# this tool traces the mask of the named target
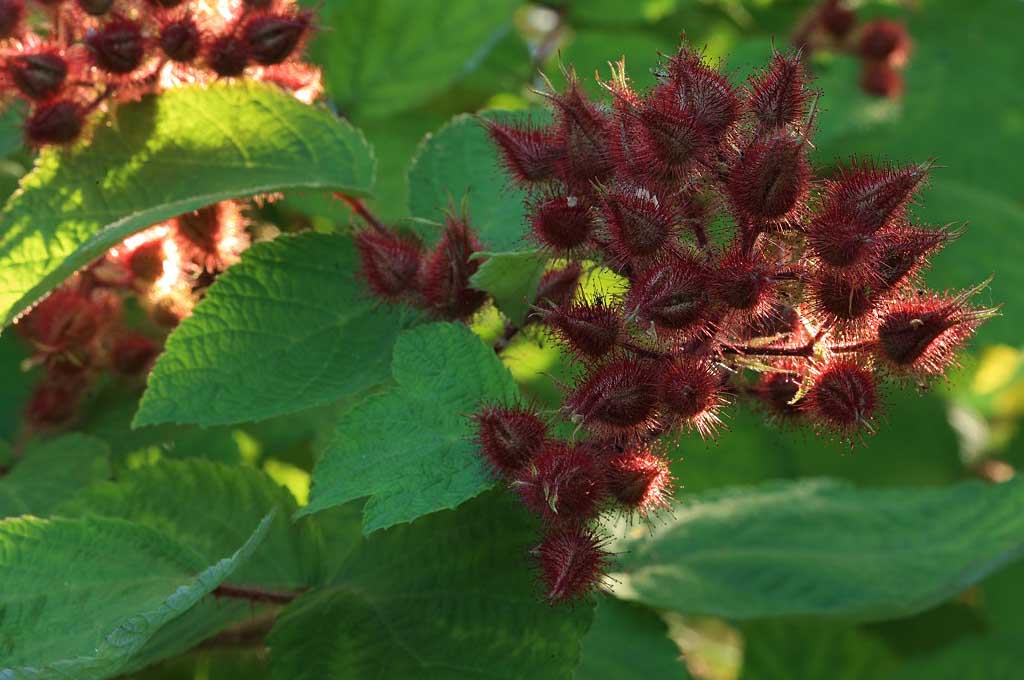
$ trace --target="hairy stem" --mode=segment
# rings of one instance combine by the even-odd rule
[[[348,205],[353,211],[357,215],[373,228],[380,230],[385,230],[384,224],[366,206],[360,199],[339,192],[335,192],[334,196]]]

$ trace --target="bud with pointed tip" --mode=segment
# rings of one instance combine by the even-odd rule
[[[733,162],[728,178],[726,189],[737,211],[747,220],[755,223],[770,222],[782,222],[793,218],[800,210],[808,194],[811,176],[810,166],[806,158],[803,140],[787,132],[781,131],[755,137],[743,150],[742,154]]]
[[[706,64],[698,53],[683,45],[666,65],[663,83],[652,92],[651,97],[665,102],[666,97],[675,97],[681,105],[693,112],[696,121],[709,137],[712,144],[717,144],[726,132],[739,117],[741,108],[739,97],[727,78],[716,69]]]
[[[711,291],[716,300],[732,310],[747,312],[752,316],[758,316],[769,308],[774,298],[773,268],[763,255],[753,252],[748,254],[739,248],[732,248],[722,259],[712,274]]]
[[[659,406],[664,416],[670,417],[679,423],[694,428],[704,437],[709,436],[720,422],[717,412],[724,403],[721,395],[722,383],[721,376],[711,363],[705,360],[683,357],[661,367],[659,371],[658,398]]]
[[[629,435],[646,431],[657,424],[657,390],[658,380],[657,369],[651,362],[622,357],[594,367],[574,388],[565,399],[564,408],[571,418],[595,432],[611,435]]]
[[[877,411],[878,406],[876,380],[871,371],[848,359],[843,358],[834,360],[819,371],[802,402],[802,407],[816,423],[847,436],[870,424]]]
[[[962,230],[953,230],[948,228],[928,229],[909,227],[902,227],[886,231],[884,240],[878,249],[874,272],[882,290],[894,289],[913,279],[925,266],[929,257],[962,234]]]
[[[896,224],[904,215],[907,207],[932,167],[931,163],[902,166],[856,162],[850,168],[841,168],[839,178],[827,181],[824,189],[820,220],[827,225],[845,224],[844,230],[864,234],[872,234],[887,226]]]
[[[541,245],[549,248],[558,253],[565,253],[581,247],[587,242],[596,227],[594,215],[587,200],[581,197],[556,193],[542,197],[533,204],[530,214],[532,237]]]
[[[547,433],[547,426],[536,413],[531,410],[515,407],[486,406],[472,417],[477,426],[477,440],[480,447],[480,452],[497,475],[505,476],[514,474],[524,469],[540,451],[546,441]]]
[[[239,37],[231,33],[227,33],[216,37],[210,42],[205,59],[208,66],[218,75],[222,77],[236,77],[242,75],[248,65],[249,53],[245,42]]]
[[[656,255],[669,245],[677,232],[681,217],[674,201],[663,201],[643,188],[628,188],[601,193],[602,214],[611,240],[611,249],[622,263],[629,263],[636,259],[645,260]]]
[[[575,601],[583,598],[598,589],[608,567],[609,555],[604,548],[604,541],[598,537],[592,529],[584,526],[563,526],[549,529],[540,545],[533,551],[538,564],[541,578],[547,592],[547,598],[551,604]]]
[[[806,89],[806,79],[803,62],[799,54],[786,55],[775,51],[768,67],[750,78],[747,106],[753,113],[762,129],[779,129],[799,123],[807,113],[808,93]]]
[[[563,442],[550,442],[517,473],[512,486],[526,507],[550,523],[577,523],[588,520],[596,516],[605,497],[604,478],[596,460],[583,448]]]
[[[556,134],[558,141],[556,147],[565,150],[556,161],[556,175],[572,191],[587,192],[593,182],[607,179],[614,169],[609,143],[611,136],[611,118],[586,97],[574,73],[566,73],[567,87],[563,93],[547,93],[547,97],[554,105],[557,113]]]
[[[599,300],[593,303],[582,301],[573,303],[551,310],[546,316],[545,321],[569,347],[572,351],[581,356],[592,358],[599,358],[611,352],[617,345],[624,333],[623,321],[618,310]]]
[[[608,491],[614,500],[625,509],[636,512],[642,517],[646,517],[656,511],[670,508],[673,477],[666,461],[647,447],[628,450],[615,456],[608,461],[606,475]]]
[[[312,16],[308,11],[289,14],[260,14],[251,18],[243,25],[242,35],[247,47],[249,56],[254,62],[266,66],[281,63],[293,53],[311,26]]]
[[[820,321],[845,327],[854,327],[867,322],[866,316],[875,308],[877,300],[877,291],[864,276],[858,276],[839,270],[823,269],[809,282],[808,295],[811,308]]]
[[[163,52],[170,60],[180,63],[191,63],[199,54],[202,44],[202,36],[196,23],[190,16],[167,23],[161,28],[159,36],[159,43]]]
[[[59,99],[37,105],[26,120],[25,125],[26,141],[33,146],[70,144],[81,135],[85,122],[85,109],[73,100]]]
[[[428,306],[441,318],[456,320],[469,318],[482,307],[487,298],[485,293],[470,287],[470,278],[480,267],[481,262],[470,257],[482,248],[465,218],[459,219],[449,215],[446,219],[445,229],[438,243],[422,264],[419,277],[419,288]]]
[[[88,34],[84,40],[97,67],[112,74],[121,75],[129,74],[139,67],[145,54],[145,39],[141,26],[138,22],[123,18],[115,18]]]
[[[385,300],[395,301],[409,296],[417,290],[419,271],[422,259],[421,245],[417,240],[389,231],[371,228],[359,231],[354,235],[354,242],[361,261],[360,275],[374,294]]]
[[[565,151],[552,130],[538,129],[522,123],[503,123],[480,117],[481,122],[487,129],[488,135],[498,147],[504,165],[512,179],[521,185],[527,187],[553,179],[557,161]]]
[[[32,53],[15,54],[7,59],[6,70],[17,89],[25,96],[37,100],[50,98],[59,92],[65,83],[69,70],[67,61],[53,49]]]
[[[626,308],[629,313],[654,326],[656,330],[673,335],[694,336],[706,329],[711,317],[712,303],[709,294],[709,274],[704,266],[694,258],[686,256],[677,256],[653,267],[635,280],[626,299]]]

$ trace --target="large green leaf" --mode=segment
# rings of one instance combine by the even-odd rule
[[[109,450],[105,443],[95,438],[78,434],[70,434],[54,439],[41,441],[26,448],[21,459],[7,475],[0,477],[0,518],[25,514],[46,516],[59,504],[90,483],[102,481],[110,476]]]
[[[535,299],[538,285],[547,264],[547,258],[535,250],[506,253],[480,253],[481,257],[485,258],[479,269],[470,279],[471,285],[490,294],[498,307],[509,319],[512,323],[519,325],[523,323],[531,305]]]
[[[297,188],[331,189],[364,196],[370,191],[375,167],[372,152],[359,132],[322,109],[304,105],[278,89],[261,84],[239,82],[179,88],[117,108],[117,124],[100,126],[90,143],[71,150],[47,150],[4,209],[0,245],[0,313],[4,325],[72,273],[132,233],[167,218],[224,199]]]
[[[53,519],[19,518],[0,521],[0,611],[0,637],[4,654],[0,664],[0,677],[11,680],[40,680],[44,678],[102,679],[117,675],[131,658],[163,625],[182,615],[212,591],[252,554],[264,537],[271,521],[267,516],[233,554],[212,562],[151,528],[116,519]]]
[[[333,440],[323,453],[314,471],[310,502],[303,512],[314,512],[358,498],[370,497],[364,508],[364,529],[367,533],[443,509],[452,508],[487,489],[492,483],[480,462],[472,438],[473,426],[468,417],[484,401],[511,401],[517,397],[515,382],[492,350],[463,325],[438,322],[402,333],[395,345],[392,372],[397,385],[393,389],[370,398],[342,415]]]
[[[456,79],[477,67],[489,51],[511,28],[512,13],[521,0],[457,0],[409,2],[405,0],[339,0],[326,4],[320,18],[329,27],[312,46],[313,57],[324,65],[327,90],[345,115],[360,120],[379,117],[407,109],[444,90]]]
[[[842,623],[800,619],[796,620],[774,620],[749,623],[743,627],[744,651],[740,680],[858,680],[875,680],[894,665],[895,656],[881,639],[855,626]]]
[[[1019,637],[993,636],[966,639],[927,656],[910,658],[903,666],[888,674],[879,677],[885,680],[1016,680],[1021,677],[1021,669],[1024,664],[1024,650]]]
[[[367,290],[354,278],[358,260],[350,241],[346,236],[307,233],[254,246],[244,254],[242,262],[218,279],[194,311],[168,339],[166,350],[154,366],[134,426],[168,422],[193,423],[205,426],[257,420],[333,402],[386,380],[391,346],[408,314],[402,309],[373,303]]]
[[[465,113],[457,117],[423,142],[409,169],[409,206],[411,216],[437,222],[443,221],[445,213],[453,206],[457,211],[465,200],[472,226],[476,229],[485,247],[498,251],[511,251],[524,246],[525,224],[524,220],[526,193],[511,183],[499,161],[497,152],[481,123]],[[527,118],[521,114],[493,112],[487,115],[503,120]],[[537,121],[550,120],[547,112],[539,112],[532,116]]]
[[[311,584],[315,571],[316,537],[309,530],[308,523],[292,524],[290,518],[297,508],[294,498],[284,487],[278,485],[259,469],[247,466],[231,466],[193,458],[185,460],[166,460],[125,473],[116,480],[93,485],[60,507],[56,512],[68,516],[93,515],[120,518],[153,527],[192,549],[207,560],[224,553],[225,547],[243,542],[250,527],[272,511],[275,517],[267,531],[266,539],[250,560],[234,574],[232,583],[275,589],[303,587]]]
[[[370,536],[345,562],[331,587],[302,596],[281,616],[269,639],[274,677],[283,680],[338,680],[370,678],[570,678],[579,656],[579,642],[591,620],[592,603],[552,608],[544,602],[530,567],[528,551],[537,540],[537,525],[509,494],[495,492],[472,501],[457,510],[437,513],[410,525],[395,527]]]
[[[676,644],[668,638],[668,628],[655,612],[645,607],[608,596],[599,600],[593,625],[583,640],[581,662],[575,673],[576,680],[618,680],[624,678],[636,678],[685,680],[690,677]]]
[[[796,614],[829,614],[864,620],[907,616],[942,602],[1024,551],[1024,482],[1014,481],[995,486],[972,481],[937,489],[860,490],[848,484],[827,480],[805,480],[726,490],[697,497],[678,506],[672,521],[653,528],[652,533],[624,542],[618,595],[654,606],[689,613],[712,614],[737,619]]]

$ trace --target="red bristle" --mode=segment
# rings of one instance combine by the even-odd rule
[[[726,188],[735,208],[743,220],[753,223],[771,222],[778,223],[790,220],[798,214],[808,194],[811,177],[811,170],[805,154],[805,143],[785,130],[755,137],[744,149],[742,153],[731,165]]]
[[[546,95],[555,106],[557,114],[556,133],[558,141],[557,146],[565,150],[556,161],[556,175],[572,191],[586,192],[594,182],[606,179],[614,169],[612,157],[608,142],[611,136],[612,122],[609,116],[588,99],[574,74],[566,73],[567,87],[564,93],[550,93]]]
[[[789,125],[798,124],[807,113],[808,95],[803,60],[799,54],[783,54],[775,51],[767,68],[750,78],[749,85],[748,106],[763,129],[779,129]]]
[[[851,360],[840,357],[818,371],[809,390],[801,401],[802,408],[816,424],[849,437],[862,428],[870,431],[870,423],[878,410],[878,401],[875,377],[871,371]]]
[[[608,492],[617,503],[630,511],[635,511],[643,518],[659,510],[668,509],[671,503],[673,477],[666,461],[647,446],[630,450],[612,457],[607,464],[606,475]]]
[[[419,278],[419,288],[427,304],[439,317],[452,320],[465,319],[471,316],[483,306],[487,298],[486,294],[469,286],[470,277],[479,269],[481,261],[471,259],[472,254],[482,249],[475,235],[465,218],[459,219],[449,215],[441,239],[433,250],[424,260],[421,266]]]
[[[712,303],[709,293],[709,273],[704,265],[692,257],[680,255],[653,267],[634,281],[626,299],[626,308],[629,313],[650,324],[657,330],[676,336],[692,337],[704,331],[712,320]]]
[[[838,179],[825,182],[820,220],[827,224],[845,223],[849,229],[864,234],[874,233],[903,219],[908,205],[931,169],[931,163],[904,166],[878,165],[857,161],[849,168],[842,168]]]
[[[575,601],[584,598],[599,588],[609,564],[610,555],[604,549],[604,541],[598,537],[592,529],[584,526],[561,526],[548,529],[541,544],[534,551],[548,599],[551,604]]]
[[[553,130],[534,128],[524,123],[502,123],[484,118],[480,118],[490,137],[498,147],[504,165],[512,179],[521,185],[529,187],[535,184],[545,182],[553,178],[557,161],[564,153],[564,149]]]
[[[293,53],[312,25],[312,14],[307,11],[289,13],[259,14],[247,20],[242,27],[242,36],[247,48],[249,58],[256,63],[266,66],[281,63]]]
[[[533,239],[541,245],[561,254],[566,254],[585,245],[596,227],[594,214],[587,199],[582,197],[556,193],[542,196],[533,203],[530,212],[530,220]]]
[[[599,358],[611,352],[617,345],[624,333],[623,320],[618,310],[599,299],[594,302],[578,301],[553,309],[545,317],[545,321],[569,347],[574,352],[581,356],[592,358]]]
[[[610,435],[630,435],[649,430],[657,424],[657,394],[658,376],[656,367],[651,362],[622,357],[592,368],[567,396],[563,408],[573,421],[582,424],[596,433]]]
[[[983,322],[996,314],[996,310],[970,307],[968,300],[978,289],[972,289],[954,297],[933,295],[898,301],[889,306],[880,321],[877,332],[877,356],[893,373],[923,377],[939,375],[955,363],[956,354]]]
[[[947,244],[961,235],[961,231],[947,228],[933,229],[926,229],[910,227],[901,227],[881,232],[883,237],[874,266],[874,273],[882,290],[895,289],[914,279],[927,264],[927,259]]]
[[[709,436],[720,422],[717,412],[724,403],[721,395],[722,383],[720,374],[709,361],[692,358],[679,358],[659,368],[658,399],[659,408],[665,417],[670,417],[678,423],[695,429],[704,437]]]
[[[674,202],[661,200],[644,188],[625,187],[601,193],[601,212],[607,228],[611,248],[621,263],[630,263],[635,260],[648,261],[672,244],[682,218]]]
[[[547,427],[543,420],[532,410],[515,407],[485,406],[472,417],[477,426],[477,440],[481,453],[495,474],[502,476],[511,475],[525,468],[541,449],[547,438]]]
[[[122,75],[129,74],[139,67],[145,54],[145,39],[141,25],[137,22],[129,19],[118,17],[111,20],[86,36],[85,42],[97,67],[112,74]]]
[[[419,272],[422,260],[422,251],[419,241],[387,230],[372,228],[359,231],[354,235],[354,243],[359,254],[361,263],[360,275],[374,294],[383,299],[393,301],[409,297],[417,290]]]
[[[549,523],[580,523],[596,516],[606,495],[603,472],[598,463],[585,449],[563,442],[551,441],[520,470],[515,475],[513,487],[525,506]]]
[[[890,66],[901,66],[905,64],[910,52],[911,44],[910,38],[905,27],[901,22],[885,19],[878,19],[864,25],[861,30],[858,48],[860,55],[867,60],[886,63]]]

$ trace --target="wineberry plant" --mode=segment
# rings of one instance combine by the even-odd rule
[[[719,680],[1001,677],[1017,669],[1024,488],[1016,477],[1020,384],[1018,235],[1024,224],[1011,180],[1020,148],[1011,68],[1021,12],[999,3],[929,0],[916,7],[850,0],[732,3],[483,0],[0,0],[0,534],[0,678],[5,680],[478,678]]]

